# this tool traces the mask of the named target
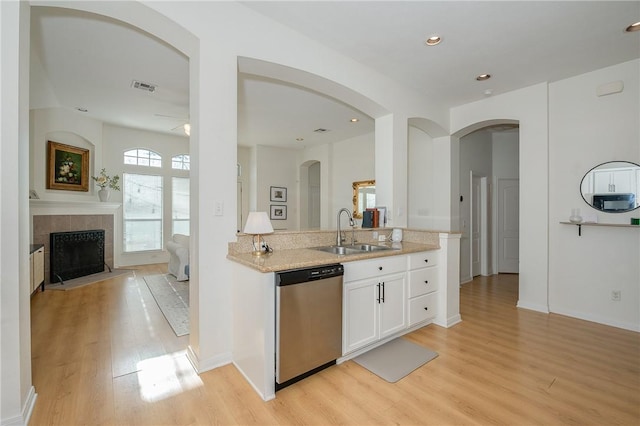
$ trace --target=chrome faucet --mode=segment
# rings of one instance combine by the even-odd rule
[[[341,247],[342,243],[341,230],[340,221],[341,217],[341,213],[346,212],[349,219],[349,223],[352,228],[352,230],[355,225],[352,216],[350,212],[347,208],[343,208],[338,211],[337,218],[337,228],[336,245]]]

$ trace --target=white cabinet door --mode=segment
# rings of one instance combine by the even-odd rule
[[[380,339],[405,329],[407,325],[406,302],[406,295],[405,274],[391,275],[393,276],[382,277],[380,281],[380,291],[381,295],[379,304],[380,312]]]
[[[343,334],[343,354],[350,352],[378,340],[379,330],[378,326],[379,322],[378,319],[379,311],[377,299],[378,295],[378,286],[379,282],[376,278],[367,280],[345,283],[344,286],[344,310],[343,315],[344,319]]]
[[[635,170],[629,169],[622,170],[617,170],[612,173],[612,179],[614,192],[619,193],[636,193],[635,176]]]
[[[635,170],[633,169],[613,169],[593,172],[594,178],[594,193],[636,193]]]

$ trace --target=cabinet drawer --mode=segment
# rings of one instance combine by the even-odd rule
[[[438,255],[439,251],[429,251],[425,252],[422,252],[410,254],[408,256],[408,269],[410,270],[424,267],[429,266],[433,266],[437,265]]]
[[[398,255],[392,256],[352,262],[344,262],[344,281],[347,282],[352,281],[400,272],[406,271],[406,256],[402,255]]]
[[[411,326],[435,317],[437,313],[437,292],[435,292],[414,298],[409,300],[409,326]]]
[[[409,271],[409,297],[411,298],[432,292],[438,289],[437,273],[438,269],[434,267],[429,268],[425,268]]]

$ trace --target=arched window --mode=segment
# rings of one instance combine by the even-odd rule
[[[173,157],[172,158],[172,169],[185,170],[190,170],[190,156],[187,154],[180,154]]]
[[[161,155],[156,152],[150,150],[144,149],[135,149],[124,152],[124,164],[129,165],[135,165],[153,167],[162,167],[162,159]]]

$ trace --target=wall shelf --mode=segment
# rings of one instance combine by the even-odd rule
[[[581,232],[582,226],[608,227],[625,227],[636,228],[640,229],[639,225],[624,224],[604,223],[578,223],[566,222],[562,221],[559,223],[569,225],[574,225],[578,227],[578,235],[581,236]]]

